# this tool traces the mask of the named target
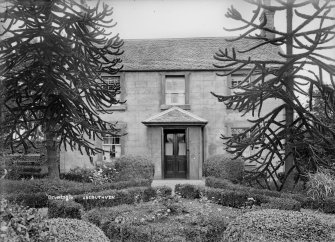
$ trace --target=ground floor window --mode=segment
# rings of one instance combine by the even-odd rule
[[[103,140],[102,149],[104,150],[103,157],[103,161],[108,162],[115,158],[117,158],[121,156],[121,146],[120,137],[116,136],[108,135],[110,134],[106,134],[103,136]]]

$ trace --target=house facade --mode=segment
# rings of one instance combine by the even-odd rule
[[[111,108],[112,114],[100,114],[105,121],[115,122],[127,134],[121,137],[106,137],[102,140],[94,141],[97,146],[103,148],[107,152],[91,157],[83,155],[76,151],[61,151],[60,160],[61,173],[76,167],[90,167],[94,164],[109,162],[122,155],[142,155],[149,156],[155,163],[155,179],[181,178],[190,179],[202,179],[202,164],[208,157],[225,152],[221,135],[234,135],[251,126],[247,119],[254,119],[250,114],[242,117],[239,112],[227,108],[224,104],[219,102],[210,92],[223,95],[228,95],[235,91],[234,87],[246,76],[247,68],[233,75],[219,76],[220,70],[212,64],[222,64],[215,61],[213,55],[220,50],[231,49],[243,50],[255,45],[255,40],[228,41],[224,38],[183,38],[179,39],[148,39],[124,40],[123,68],[121,72],[114,76],[105,76],[105,80],[111,85],[120,83],[121,92],[117,98],[126,103],[116,105]],[[251,58],[261,60],[268,60],[276,58],[280,49],[270,45],[265,45],[248,53],[239,54],[241,58]],[[264,114],[275,107],[280,102],[273,100],[264,106],[263,110]]]

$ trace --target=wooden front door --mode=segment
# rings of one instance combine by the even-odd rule
[[[186,137],[185,130],[165,130],[164,135],[164,160],[165,178],[186,178],[187,174],[187,152]]]

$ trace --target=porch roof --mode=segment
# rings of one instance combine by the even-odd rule
[[[190,112],[184,110],[176,106],[174,106],[167,110],[157,114],[141,122],[147,126],[154,126],[173,125],[189,125],[204,126],[206,125],[208,121]]]

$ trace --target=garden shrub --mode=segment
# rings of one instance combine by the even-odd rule
[[[81,183],[70,181],[60,180],[56,181],[44,179],[38,180],[15,181],[7,180],[1,180],[0,183],[2,190],[2,196],[8,199],[9,201],[21,204],[25,206],[39,208],[48,206],[48,196],[57,196],[62,195],[66,196],[69,195],[74,196],[78,194],[82,194],[102,191],[105,190],[119,190],[131,187],[135,187],[150,186],[152,181],[144,179],[138,180],[125,181],[100,185],[96,185],[92,183]]]
[[[146,157],[140,156],[134,156],[126,155],[128,156],[123,156],[115,160],[115,168],[116,172],[115,177],[115,181],[124,181],[134,179],[145,179],[152,180],[154,175],[154,162],[150,159]]]
[[[71,200],[50,200],[48,204],[48,217],[51,218],[68,218],[81,219],[81,212],[83,209],[82,205]]]
[[[232,221],[229,225],[224,233],[224,237],[222,241],[246,241],[250,242],[267,241],[274,241],[278,242],[291,241],[321,241],[319,242],[331,241],[331,231],[328,225],[323,223],[318,219],[312,215],[294,211],[288,211],[273,209],[266,209],[262,210],[254,211],[243,214]]]
[[[53,237],[52,233],[44,222],[45,218],[39,213],[37,209],[24,207],[19,205],[10,203],[5,199],[1,199],[1,206],[0,219],[1,223],[0,228],[0,240],[4,242],[23,241],[52,241]]]
[[[44,193],[40,192],[36,193],[25,193],[19,192],[21,193],[13,194],[2,194],[2,197],[6,199],[11,203],[15,203],[24,206],[34,208],[39,208],[46,207],[48,204],[48,196]]]
[[[259,205],[263,203],[270,203],[269,198],[289,198],[300,202],[302,208],[318,208],[315,202],[311,201],[311,199],[301,194],[296,194],[280,192],[266,189],[261,189],[245,186],[238,184],[234,184],[226,179],[222,179],[213,177],[207,177],[205,183],[207,187],[232,190],[239,191],[248,194],[248,196],[254,198],[256,201],[256,205]]]
[[[263,203],[261,204],[262,208],[268,209],[272,209],[289,210],[300,211],[301,207],[301,203],[293,199],[287,198],[281,198],[269,197],[269,201],[267,203]]]
[[[309,180],[306,185],[307,187],[307,192],[308,196],[315,200],[321,201],[329,197],[334,197],[335,195],[335,176],[329,171],[325,170],[321,170],[314,174],[309,174]]]
[[[231,181],[226,179],[213,177],[206,177],[205,180],[205,185],[209,187],[216,188],[226,189],[230,189],[234,190],[235,189],[239,189],[241,186],[237,184],[232,183]]]
[[[327,213],[331,213],[334,214],[335,212],[335,197],[329,197],[331,198],[326,198],[323,202],[323,212]]]
[[[215,204],[202,204],[200,208],[191,209],[183,215],[178,213],[177,216],[161,203],[150,202],[134,205],[122,205],[117,207],[105,208],[97,208],[90,211],[84,215],[83,219],[91,222],[100,227],[111,241],[175,241],[219,241],[225,229],[228,225],[231,219],[224,215],[223,211],[218,209]]]
[[[208,177],[211,176],[218,178],[228,179],[229,180],[235,183],[237,183],[242,182],[244,174],[244,162],[242,159],[238,158],[233,160],[231,155],[230,155],[224,154],[226,155],[217,155],[210,157],[205,161],[203,166],[204,172],[204,176]]]
[[[301,208],[308,209],[321,209],[322,207],[321,203],[318,202],[307,196],[303,194],[293,193],[282,193],[281,196],[283,198],[288,198],[293,199],[301,203]]]
[[[110,207],[117,206],[123,204],[132,204],[137,203],[142,201],[146,202],[151,200],[157,196],[157,188],[145,187],[138,187],[134,188],[129,188],[121,190],[107,190],[98,192],[88,193],[74,196],[74,201],[83,205],[83,207],[87,210],[97,207]]]
[[[244,206],[247,201],[248,197],[248,194],[242,191],[229,190],[221,189],[208,188],[206,189],[205,190],[205,194],[209,200],[215,203],[225,206],[233,207],[238,208]]]
[[[189,199],[193,199],[200,198],[200,193],[199,186],[197,186],[189,184],[176,184],[175,187],[175,193],[181,196],[181,197]]]
[[[49,195],[63,195],[68,194],[73,195],[105,190],[118,189],[122,189],[130,187],[150,186],[152,181],[145,179],[140,179],[138,180],[132,179],[128,181],[123,181],[98,185],[91,183],[82,183],[71,181],[61,180],[38,179],[34,180],[22,180],[18,181],[10,180],[0,180],[0,185],[2,189],[2,193],[6,194],[19,193],[37,193],[41,192],[46,193]]]
[[[105,242],[109,242],[109,240],[103,232],[103,231],[93,224],[81,220],[64,218],[54,218],[46,221],[48,224],[51,230],[55,231],[57,241],[90,241]]]
[[[158,195],[158,194],[163,197],[166,197],[172,195],[172,188],[167,186],[158,186],[153,188],[156,190],[156,195]]]
[[[74,168],[69,171],[65,173],[60,175],[61,179],[69,180],[70,181],[81,182],[90,183],[91,181],[91,179],[94,169],[83,168],[77,167],[78,168]]]

